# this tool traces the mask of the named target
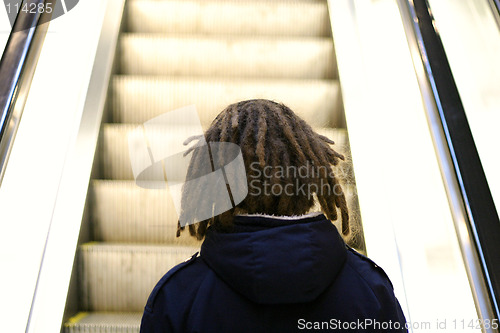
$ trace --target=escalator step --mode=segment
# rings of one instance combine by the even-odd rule
[[[100,312],[80,312],[66,322],[64,326],[64,333],[138,333],[142,316],[141,312],[124,313]]]
[[[209,77],[213,76],[251,78],[327,79],[336,78],[336,68],[333,44],[331,38],[285,38],[281,39],[249,37],[245,38],[237,37],[169,36],[154,34],[123,34],[120,40],[120,67],[123,74],[151,75],[202,76]]]
[[[164,190],[140,188],[134,181],[104,180],[93,180],[90,190],[95,205],[91,206],[94,226],[95,240],[109,242],[143,243],[200,246],[200,243],[186,232],[181,234],[180,238],[176,238],[178,216],[169,193],[167,186],[163,183]],[[353,224],[356,224],[357,207],[355,206],[353,186],[344,186],[350,208]]]
[[[88,311],[142,312],[150,292],[158,281],[169,269],[193,255],[200,248],[190,246],[138,245],[102,243],[91,242],[80,246],[80,277],[82,297],[82,308]]]
[[[134,180],[131,165],[131,157],[129,153],[128,140],[128,134],[138,126],[137,124],[105,124],[102,129],[100,145],[100,158],[102,162],[102,178],[106,179],[129,180]],[[342,153],[347,153],[347,135],[346,130],[329,128],[316,128],[315,130],[325,135],[335,141],[336,145],[333,147]],[[175,142],[174,140],[184,141],[184,138],[179,138],[174,129],[168,132],[164,129],[157,132],[152,132],[153,139],[157,142]],[[142,158],[139,156],[133,156],[133,158]]]
[[[93,180],[90,189],[94,204],[91,206],[96,240],[110,242],[159,243],[166,244],[200,246],[200,243],[186,232],[182,233],[180,238],[176,238],[178,216],[165,183],[163,183],[163,189],[147,189],[137,186],[134,181],[101,180]]]
[[[325,1],[251,1],[178,1],[148,1],[143,0],[139,1],[129,1],[126,25],[128,31],[148,33],[186,33],[209,34],[220,34],[294,36],[327,36],[329,32],[328,9]]]
[[[340,122],[341,107],[340,91],[338,81],[330,80],[310,80],[212,79],[139,76],[116,76],[112,83],[112,106],[114,122],[135,123],[142,123],[158,115],[189,105],[196,105],[202,124],[206,128],[219,113],[228,105],[238,101],[256,98],[265,98],[284,103],[314,127],[338,126]]]

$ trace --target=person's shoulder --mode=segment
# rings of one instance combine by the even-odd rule
[[[186,260],[170,269],[158,282],[152,291],[147,301],[145,308],[148,311],[153,311],[158,298],[162,293],[176,293],[193,284],[196,280],[202,276],[202,272],[206,269],[206,266],[201,259],[198,252],[194,254]],[[177,295],[171,295],[174,299]]]
[[[350,248],[347,249],[348,254],[346,264],[351,273],[350,277],[359,282],[359,290],[372,291],[367,294],[372,294],[373,298],[364,294],[359,296],[360,298],[365,297],[365,300],[375,300],[378,305],[374,308],[370,309],[374,319],[382,323],[393,323],[390,330],[384,330],[384,332],[407,332],[406,325],[406,319],[399,303],[394,293],[393,285],[385,271],[371,259]],[[365,288],[361,288],[362,284]]]
[[[347,259],[346,264],[357,274],[360,279],[372,289],[384,289],[388,291],[392,292],[393,288],[393,285],[385,271],[371,259],[364,255],[349,247],[347,249]]]
[[[194,293],[195,293],[208,270],[206,265],[197,252],[183,262],[173,267],[161,278],[152,291],[147,301],[143,314],[140,331],[143,332],[163,332],[167,331],[182,332],[182,323],[190,308],[189,303]]]

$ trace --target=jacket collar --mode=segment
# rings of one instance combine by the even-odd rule
[[[230,232],[220,232],[209,227],[200,255],[218,276],[237,292],[257,303],[266,304],[300,303],[314,300],[333,282],[343,266],[346,259],[346,247],[335,226],[322,213],[291,218],[255,215],[240,215],[234,217],[234,229]]]

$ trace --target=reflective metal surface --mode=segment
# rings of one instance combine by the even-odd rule
[[[0,179],[0,186],[2,181],[5,169],[19,123],[22,113],[31,81],[36,65],[47,27],[47,23],[39,27],[38,22],[44,14],[37,11],[33,13],[20,11],[15,21],[0,62]],[[33,1],[34,4],[43,3],[43,0]]]
[[[500,0],[488,0],[488,2],[491,8],[492,13],[493,11],[493,17],[494,15],[497,24],[500,30]]]
[[[495,318],[481,266],[478,250],[473,241],[474,237],[468,229],[468,215],[456,175],[455,166],[450,151],[446,134],[441,123],[441,119],[439,114],[441,106],[435,88],[435,84],[418,24],[416,14],[411,1],[399,0],[400,10],[405,26],[409,46],[412,54],[415,70],[417,75],[428,120],[440,166],[450,205],[463,259],[470,283],[476,307],[481,320],[491,320]],[[484,331],[489,332],[497,331],[490,328]]]
[[[113,0],[101,3],[101,12],[105,18],[103,22],[94,62],[77,135],[68,152],[59,187],[57,201],[55,206],[45,247],[41,266],[26,332],[56,332],[61,327],[66,300],[83,212],[88,185],[103,112],[121,23],[124,5],[124,1]]]
[[[0,332],[22,332],[26,330],[38,278],[40,274],[40,266],[51,221],[56,216],[55,203],[62,185],[62,171],[69,160],[70,148],[75,147],[76,137],[79,129],[93,65],[107,2],[99,0],[88,0],[81,3],[71,11],[50,23],[19,127],[0,190],[1,231],[0,236],[0,261],[2,269],[0,280]],[[56,280],[42,310],[50,312],[38,320],[37,307],[32,309],[32,327],[41,326],[36,332],[57,332],[60,328],[67,288]],[[57,252],[54,260],[60,260],[62,270],[70,269],[74,254],[70,250]],[[80,216],[74,220],[78,229],[81,221],[81,214],[74,205],[67,205],[68,213],[74,213]],[[50,279],[64,276],[63,271],[50,275]],[[70,256],[70,263],[62,267],[64,256]],[[44,329],[40,321],[46,320],[51,328]],[[71,223],[67,219],[63,224],[71,229]],[[66,192],[66,199],[71,199],[73,195]],[[62,295],[62,303],[57,295]]]
[[[368,255],[376,261],[387,273],[393,282],[396,294],[402,304],[406,316],[411,325],[410,331],[456,331],[453,320],[478,320],[451,214],[427,122],[420,92],[397,3],[391,0],[378,1],[333,0],[329,2],[332,17],[334,38],[337,52],[340,79],[344,100],[359,198]],[[477,331],[466,327],[464,331]]]
[[[497,127],[500,122],[500,64],[499,58],[500,50],[500,28],[496,23],[495,16],[499,13],[492,11],[488,0],[464,0],[460,1],[446,0],[430,0],[429,4],[449,61],[464,107],[467,117],[488,183],[491,193],[496,204],[497,212],[500,213],[500,159],[497,146],[500,141],[500,132]],[[455,22],[460,22],[459,26]]]

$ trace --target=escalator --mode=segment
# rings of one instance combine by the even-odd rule
[[[126,5],[119,43],[115,58],[116,69],[110,83],[108,98],[88,191],[80,243],[77,252],[68,303],[77,305],[66,310],[63,332],[138,332],[144,305],[154,285],[170,268],[186,259],[198,250],[201,243],[185,233],[176,239],[177,214],[168,189],[148,189],[139,187],[134,180],[128,146],[128,134],[143,123],[159,115],[193,104],[197,107],[202,126],[205,130],[218,113],[231,103],[246,99],[265,98],[283,102],[308,122],[318,131],[336,141],[335,148],[346,156],[348,162],[338,168],[347,194],[353,228],[351,245],[364,252],[364,245],[337,70],[327,2],[319,0],[277,1],[221,1],[129,0]],[[186,138],[175,136],[176,128],[172,127],[158,134],[163,140],[182,141]]]
[[[350,245],[369,256],[388,274],[412,331],[441,329],[442,324],[469,332],[497,332],[500,265],[497,254],[500,225],[494,198],[499,196],[493,135],[495,122],[499,105],[495,78],[500,74],[495,52],[500,46],[496,11],[491,12],[493,0],[436,1],[426,0],[87,0],[49,24],[37,25],[43,15],[21,11],[16,20],[18,25],[28,18],[33,23],[31,30],[11,32],[0,65],[0,114],[0,205],[2,228],[0,235],[0,262],[3,272],[0,285],[0,332],[137,332],[146,300],[156,282],[172,267],[198,251],[201,243],[184,233],[176,239],[177,217],[173,195],[162,176],[149,188],[134,179],[133,164],[153,161],[130,154],[130,135],[150,121],[184,107],[195,106],[203,129],[230,103],[253,98],[269,98],[284,103],[337,144],[333,147],[347,158],[336,170],[347,195],[352,227]],[[184,142],[187,126],[177,123],[154,133],[153,140],[167,146]],[[51,0],[23,0],[46,3]]]

